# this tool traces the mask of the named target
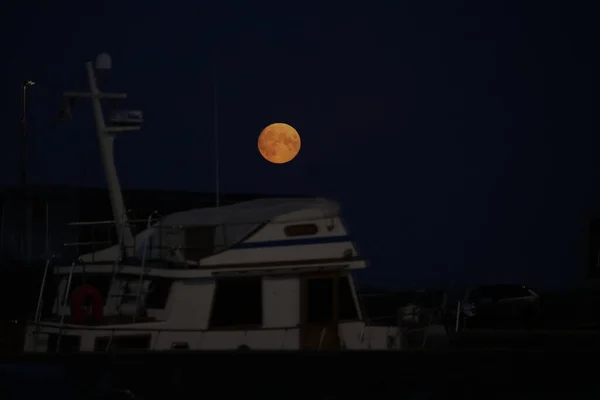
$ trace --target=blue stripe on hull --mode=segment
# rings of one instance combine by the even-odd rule
[[[233,249],[242,249],[263,248],[278,247],[323,244],[347,242],[351,241],[350,236],[331,236],[327,237],[306,238],[300,239],[278,240],[271,241],[251,242],[241,243],[233,247]]]

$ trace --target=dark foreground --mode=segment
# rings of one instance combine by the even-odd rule
[[[109,387],[127,389],[146,399],[185,396],[199,397],[240,395],[284,398],[329,397],[336,398],[383,394],[404,395],[424,395],[428,398],[447,398],[456,395],[469,398],[513,393],[521,398],[534,398],[551,393],[563,393],[575,398],[589,394],[600,393],[600,381],[596,367],[600,354],[600,348],[585,349],[528,351],[524,350],[461,350],[402,352],[256,352],[238,353],[186,352],[56,355],[52,356],[28,355],[4,357],[0,377],[8,377],[6,371],[18,369],[21,382],[39,386],[35,381],[44,369],[60,370],[73,393],[88,394]],[[43,391],[48,397],[56,392],[59,379],[51,378],[54,388]],[[27,367],[38,372],[28,374]],[[70,395],[55,393],[65,399]]]

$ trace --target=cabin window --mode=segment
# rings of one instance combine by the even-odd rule
[[[262,326],[262,281],[261,277],[244,277],[242,278],[225,278],[216,280],[216,284],[210,320],[210,328],[227,327],[231,328],[235,327]]]
[[[333,321],[335,316],[334,290],[334,278],[316,278],[307,280],[307,285],[306,322],[311,323],[323,323]],[[337,319],[342,320],[354,320],[358,319],[358,313],[348,277],[340,277],[338,282],[337,301]]]
[[[185,245],[183,251],[186,260],[193,261],[197,261],[214,253],[215,243],[215,227],[211,226],[200,226],[196,227],[190,227],[185,229]]]
[[[172,284],[172,280],[164,278],[156,278],[151,281],[149,288],[149,292],[146,298],[146,307],[150,309],[164,309],[168,300],[169,295]]]
[[[139,335],[124,335],[109,337],[101,337],[96,339],[95,344],[95,351],[99,352],[131,350],[142,350],[150,348],[151,336],[150,334],[141,334]]]
[[[80,348],[81,337],[74,335],[66,335],[50,334],[48,338],[48,353],[71,353],[78,352]]]
[[[316,224],[301,224],[297,225],[290,225],[285,227],[284,230],[285,235],[289,237],[302,236],[307,236],[314,235],[318,233],[318,228]]]
[[[311,323],[326,323],[334,320],[334,306],[333,302],[334,286],[334,282],[332,278],[318,278],[314,279],[308,279],[306,285],[307,298],[306,303],[306,322]]]

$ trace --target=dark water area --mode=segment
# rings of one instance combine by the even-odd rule
[[[600,384],[592,367],[600,352],[595,350],[583,351],[479,351],[416,352],[396,353],[365,352],[273,353],[264,352],[246,353],[177,352],[146,354],[141,353],[76,355],[70,356],[26,356],[6,358],[0,364],[0,385],[4,399],[59,396],[64,399],[79,398],[108,398],[118,390],[129,390],[139,398],[150,399],[191,395],[201,397],[209,392],[213,396],[253,396],[285,398],[336,398],[360,395],[392,395],[407,398],[453,398],[459,395],[463,398],[541,398],[553,392],[579,399],[600,394]]]
[[[67,370],[61,367],[50,364],[38,363],[2,363],[0,366],[0,398],[5,399],[37,399],[54,397],[68,400],[80,398],[76,387],[73,383],[72,377]]]

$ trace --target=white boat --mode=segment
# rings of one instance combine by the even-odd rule
[[[128,124],[105,125],[100,100],[105,98],[122,99],[127,95],[102,93],[97,88],[93,64],[89,61],[86,65],[90,88],[88,93],[67,93],[68,98],[85,97],[92,99],[98,137],[115,221],[95,222],[77,222],[72,225],[106,229],[113,226],[118,237],[118,244],[79,255],[70,265],[55,265],[48,259],[35,317],[27,326],[25,352],[83,352],[136,349],[155,350],[259,350],[342,349],[401,349],[401,335],[397,326],[368,326],[362,313],[351,271],[368,267],[360,256],[341,218],[338,203],[321,198],[261,199],[219,208],[190,210],[159,217],[154,213],[141,223],[128,220],[117,176],[112,153],[114,136],[119,132],[140,129],[134,122],[142,120],[140,112],[118,115],[133,115]],[[53,302],[43,301],[43,294],[52,283],[54,277],[56,294]],[[110,60],[107,55],[100,55],[95,68],[110,68]]]

